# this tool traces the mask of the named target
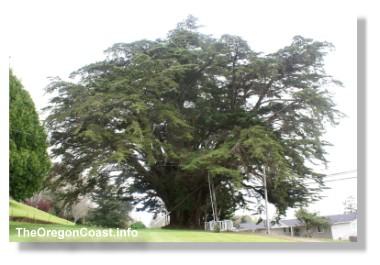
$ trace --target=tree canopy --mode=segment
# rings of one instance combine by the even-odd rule
[[[270,54],[264,54],[253,51],[242,37],[227,35],[217,38],[201,33],[194,17],[190,17],[180,24],[163,39],[138,41],[129,43],[117,43],[105,51],[107,56],[105,60],[88,65],[74,72],[71,77],[78,81],[67,81],[57,78],[46,88],[52,95],[48,110],[50,114],[47,120],[53,156],[59,158],[50,180],[52,187],[58,189],[65,187],[67,201],[91,192],[106,180],[108,184],[117,187],[119,193],[134,195],[134,201],[142,205],[141,209],[159,211],[164,208],[170,212],[171,224],[177,226],[199,226],[210,217],[208,174],[212,176],[217,196],[219,218],[229,218],[237,207],[247,207],[250,197],[263,197],[262,180],[266,171],[269,201],[277,207],[279,214],[284,214],[287,208],[306,204],[318,198],[318,192],[323,186],[323,175],[313,170],[312,164],[327,162],[325,158],[327,142],[322,138],[328,124],[336,125],[341,115],[336,108],[328,89],[341,84],[325,73],[323,58],[332,47],[330,43],[317,41],[299,36],[295,37],[290,45]],[[311,188],[304,183],[315,180],[316,188]]]
[[[43,127],[41,125],[33,102],[28,92],[24,90],[22,84],[10,70],[9,75],[9,87],[10,91],[9,106],[9,121],[10,125],[9,138],[9,146],[10,150],[9,159],[9,167],[10,181],[9,185],[11,197],[17,200],[21,200],[32,196],[34,192],[38,191],[42,186],[43,182],[46,177],[51,166],[47,151],[47,137]]]

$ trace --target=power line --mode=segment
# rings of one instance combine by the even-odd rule
[[[356,176],[352,177],[341,178],[335,179],[330,179],[323,181],[324,183],[329,182],[343,181],[344,180],[355,179],[358,177]],[[309,185],[312,184],[316,184],[316,182],[307,182],[303,184]]]
[[[338,172],[329,174],[326,174],[325,177],[327,177],[341,175],[352,173],[357,172],[357,170],[355,169],[351,170],[350,170]]]
[[[345,180],[350,179],[354,179],[358,177],[356,175],[355,177],[351,177],[336,179],[323,181],[326,182],[331,182]]]

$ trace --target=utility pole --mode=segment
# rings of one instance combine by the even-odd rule
[[[270,224],[268,210],[268,202],[267,187],[267,183],[266,178],[267,178],[265,166],[264,167],[263,172],[264,174],[263,179],[264,189],[265,203],[266,221],[266,229],[267,234],[270,234]]]

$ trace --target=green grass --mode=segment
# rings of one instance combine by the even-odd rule
[[[74,225],[74,223],[64,219],[48,213],[22,203],[17,202],[13,200],[10,200],[10,217],[17,218],[25,218],[31,220],[36,220],[36,222],[40,221],[45,222],[64,225]]]
[[[25,228],[29,230],[41,228],[52,231],[63,231],[66,233],[84,228],[88,231],[111,231],[116,235],[116,229],[105,229],[82,226],[76,226],[52,224],[36,224],[16,222],[10,222],[10,241],[15,242],[295,242],[293,240],[276,237],[244,233],[244,234],[228,232],[222,233],[217,233],[193,230],[152,229],[144,229],[138,230],[138,236],[134,238],[132,237],[115,237],[117,236],[108,237],[104,236],[100,237],[79,237],[67,237],[64,239],[59,239],[53,236],[47,237],[32,237],[18,236],[16,228]]]
[[[93,227],[76,225],[68,220],[63,219],[30,206],[11,200],[10,203],[10,217],[17,218],[24,218],[22,222],[14,221],[10,221],[10,241],[15,242],[292,242],[291,240],[275,237],[271,237],[253,234],[227,233],[216,233],[197,230],[183,230],[161,229],[144,229],[138,230],[138,235],[134,237],[123,236],[125,237],[116,236],[118,230],[114,229],[105,229]],[[55,236],[51,234],[45,237],[18,235],[17,228],[37,231],[38,229],[52,233],[56,233]],[[77,235],[67,237],[60,239],[56,236],[61,233],[78,233],[81,229],[85,229],[88,233],[103,233],[107,232],[113,234],[110,236],[103,235],[98,237],[88,235],[84,236]],[[50,224],[37,223],[38,221],[46,222]]]
[[[105,229],[87,226],[77,225],[67,220],[15,201],[11,199],[10,204],[10,217],[25,218],[24,222],[14,221],[10,221],[9,233],[11,242],[257,242],[261,243],[272,242],[311,242],[316,240],[275,236],[262,235],[251,233],[241,233],[225,232],[217,233],[198,230],[159,229],[139,229],[137,237],[117,237],[117,229]],[[96,233],[112,232],[112,236],[102,236],[98,237],[92,236],[80,236],[66,237],[60,240],[57,236],[51,235],[43,237],[30,237],[23,235],[19,236],[16,228],[24,228],[30,231],[36,231],[42,228],[46,231],[58,233],[74,233],[84,229],[88,232]],[[327,240],[317,240],[320,242],[334,242],[326,239]],[[38,223],[37,221],[48,222],[49,224]],[[31,223],[28,221],[37,220],[36,222]]]

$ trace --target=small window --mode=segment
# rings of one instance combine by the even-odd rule
[[[287,229],[285,228],[283,228],[283,232],[286,233],[287,231]]]

